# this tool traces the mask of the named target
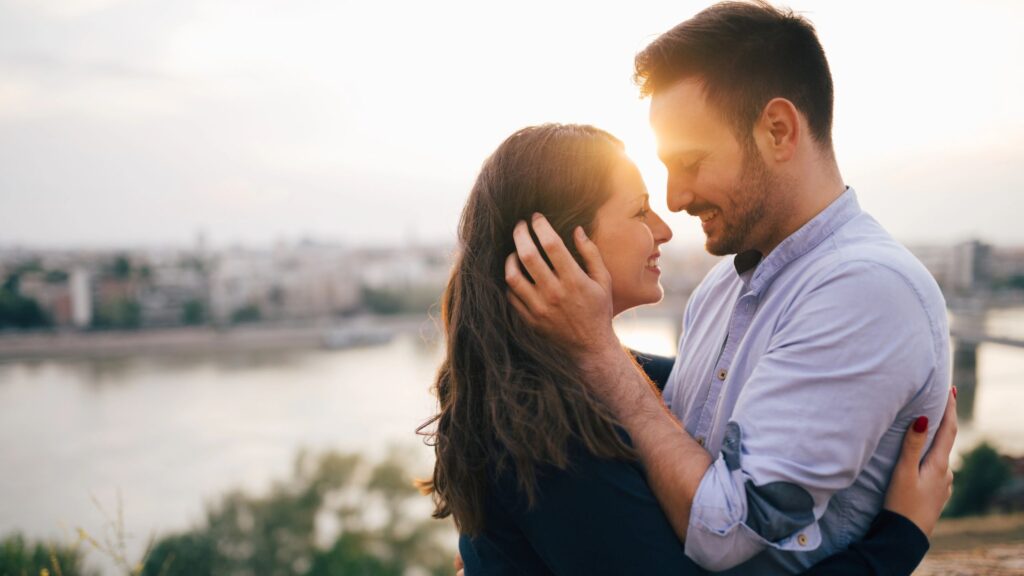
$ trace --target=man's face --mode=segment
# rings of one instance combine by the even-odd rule
[[[732,128],[705,99],[703,87],[698,79],[687,79],[654,94],[651,99],[650,120],[658,141],[658,154],[668,171],[667,202],[669,209],[675,212],[684,211],[700,218],[706,238],[706,250],[712,254],[723,255],[759,248],[771,235],[771,201],[778,187],[755,146],[751,143],[745,147],[736,137]]]

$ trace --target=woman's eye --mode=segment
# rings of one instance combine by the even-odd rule
[[[650,211],[647,207],[643,207],[635,216],[639,218],[644,219],[646,218]]]

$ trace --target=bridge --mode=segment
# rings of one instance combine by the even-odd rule
[[[977,361],[977,350],[981,344],[994,344],[1019,348],[1024,348],[1024,337],[990,333],[986,324],[988,310],[992,308],[991,303],[981,299],[961,300],[949,301],[950,338],[953,348],[953,383],[958,389],[958,414],[962,420],[969,421],[973,418],[975,399],[978,384]]]

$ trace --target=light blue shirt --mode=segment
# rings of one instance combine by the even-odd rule
[[[929,437],[940,421],[947,398],[950,377],[947,317],[943,295],[927,270],[858,205],[854,190],[848,188],[835,202],[784,241],[755,267],[744,270],[743,257],[725,259],[711,271],[690,298],[685,313],[677,361],[665,390],[665,400],[687,430],[716,459],[701,481],[691,511],[685,553],[707,569],[719,571],[735,568],[736,574],[778,574],[799,572],[863,536],[880,506],[906,430],[918,415],[930,418]]]

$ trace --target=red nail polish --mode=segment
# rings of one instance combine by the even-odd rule
[[[928,416],[921,416],[913,423],[913,430],[918,433],[922,433],[926,431],[928,426]]]
[[[956,399],[958,394],[958,390],[956,386],[955,385],[952,387],[952,391],[954,398],[955,399]]]

